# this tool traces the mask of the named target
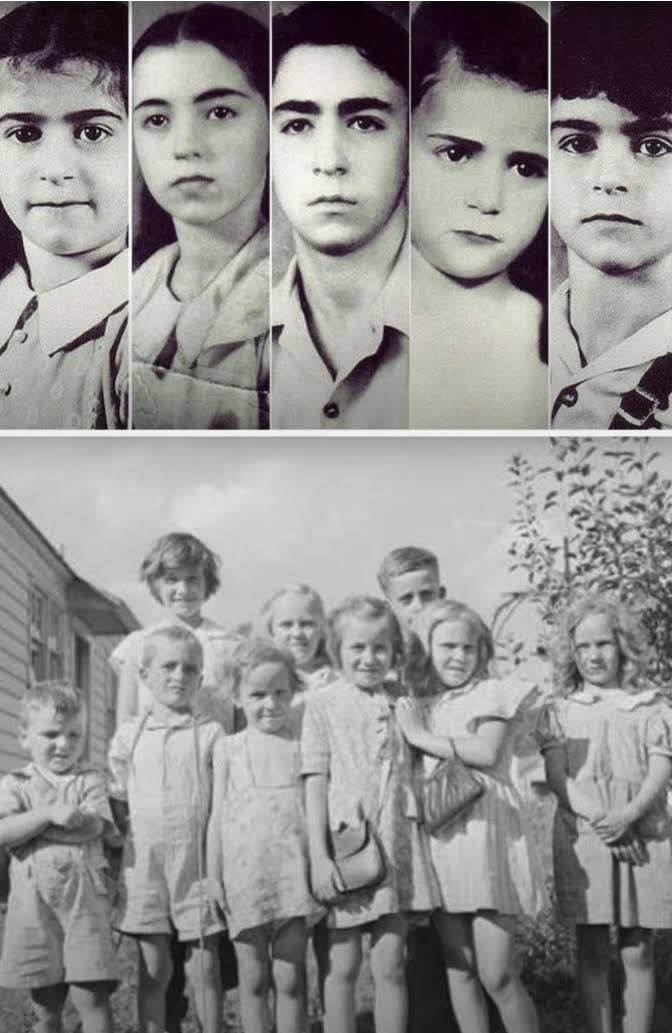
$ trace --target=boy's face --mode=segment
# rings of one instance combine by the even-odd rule
[[[428,90],[412,118],[411,222],[414,242],[428,263],[447,275],[468,280],[494,276],[506,270],[534,239],[547,209],[547,93],[529,92],[514,84],[496,83],[484,76],[453,69]]]
[[[56,774],[65,774],[73,768],[82,755],[84,747],[84,732],[81,714],[69,717],[55,711],[51,704],[31,709],[28,715],[28,724],[20,730],[20,744],[29,752],[33,762],[41,769]]]
[[[157,635],[153,638],[151,646],[153,652],[150,659],[142,669],[141,674],[155,701],[167,709],[179,712],[189,711],[194,697],[200,686],[202,679],[202,658],[198,649],[189,643]]]
[[[203,570],[200,566],[179,565],[172,567],[166,567],[162,575],[152,581],[152,587],[156,596],[162,605],[177,617],[187,622],[199,616],[206,595],[205,578]]]
[[[392,665],[394,650],[389,622],[385,617],[365,619],[354,615],[342,617],[342,633],[340,649],[340,660],[343,673],[352,684],[365,691],[373,691],[381,686]]]
[[[120,99],[108,92],[105,81],[95,84],[93,71],[85,62],[69,61],[57,72],[28,71],[14,75],[3,61],[0,66],[0,199],[10,219],[30,242],[48,253],[61,256],[84,256],[118,240],[121,247],[128,225],[127,196],[127,117]]]
[[[672,115],[654,119],[642,119],[601,95],[592,99],[554,99],[551,110],[552,151],[551,182],[551,212],[554,225],[567,247],[589,265],[608,274],[625,274],[653,266],[672,253]]]
[[[237,211],[246,200],[259,206],[267,174],[268,136],[268,116],[265,101],[252,87],[236,62],[222,55],[215,47],[199,42],[185,41],[173,46],[147,48],[136,61],[133,74],[134,142],[144,180],[157,203],[175,219],[194,225],[209,225]]]
[[[248,725],[268,734],[276,734],[286,729],[291,722],[291,711],[292,689],[289,673],[285,665],[278,662],[267,662],[253,669],[243,681],[240,691],[240,702],[247,719]]]
[[[444,597],[445,589],[440,585],[438,573],[428,568],[421,568],[403,573],[389,578],[387,586],[386,598],[390,606],[403,627],[410,630],[420,612],[431,603]]]
[[[273,89],[273,180],[278,200],[294,231],[313,248],[324,253],[343,254],[356,250],[376,237],[396,210],[407,176],[407,96],[401,87],[358,54],[354,47],[300,45],[288,52],[279,65]]]

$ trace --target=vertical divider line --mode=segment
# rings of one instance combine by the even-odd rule
[[[268,200],[269,240],[268,312],[269,319],[268,344],[269,391],[268,396],[269,422],[268,431],[272,430],[273,421],[272,402],[273,368],[273,307],[272,296],[274,266],[273,259],[273,200],[272,177],[273,149],[272,118],[273,74],[273,5],[272,0],[268,0],[268,56],[269,78],[268,109],[268,182],[267,186]]]
[[[408,14],[408,116],[408,128],[407,169],[408,173],[407,182],[407,230],[408,274],[408,326],[409,330],[408,351],[408,369],[407,392],[408,420],[408,430],[412,430],[411,386],[412,351],[413,333],[412,250],[412,231],[411,208],[412,186],[411,137],[412,124],[411,117],[412,89],[412,9],[410,1],[407,8]]]
[[[127,175],[128,207],[128,271],[127,275],[128,297],[128,336],[127,349],[128,371],[128,398],[127,431],[133,429],[133,331],[132,309],[133,237],[134,215],[133,188],[133,144],[132,121],[133,104],[132,85],[133,13],[133,0],[128,0],[128,39],[127,43],[128,81],[128,152]]]
[[[548,88],[547,121],[548,171],[547,189],[548,209],[547,266],[547,318],[546,322],[547,344],[547,422],[549,432],[551,428],[551,414],[553,401],[551,393],[551,364],[552,330],[551,314],[552,282],[551,278],[552,246],[551,201],[551,186],[553,171],[551,141],[551,109],[552,97],[551,93],[552,77],[552,2],[548,0],[548,32],[547,55],[547,76]]]

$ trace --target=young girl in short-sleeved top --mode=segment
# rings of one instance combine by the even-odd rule
[[[403,961],[409,912],[430,910],[437,903],[426,844],[419,829],[411,789],[410,755],[395,720],[397,684],[385,680],[403,656],[402,634],[398,622],[387,605],[373,598],[359,597],[345,601],[329,618],[330,653],[341,676],[335,683],[308,696],[302,736],[302,770],[306,780],[306,798],[313,893],[330,906],[328,914],[330,956],[326,984],[326,1012],[330,1033],[354,1032],[354,989],[361,960],[361,933],[370,931],[372,939],[372,965],[375,987],[375,1017],[377,1033],[406,1033],[407,999]],[[377,830],[387,867],[381,884],[334,898],[339,881],[338,871],[330,857],[329,831],[358,826],[366,817]]]
[[[454,1010],[463,1033],[488,1028],[487,1007],[482,986],[494,1000],[508,1033],[534,1033],[538,1028],[534,1008],[516,972],[511,949],[516,917],[536,914],[544,904],[543,876],[529,839],[520,801],[509,776],[513,744],[511,722],[530,690],[530,685],[488,678],[488,668],[494,652],[491,635],[482,620],[469,607],[457,602],[436,602],[420,614],[415,627],[425,657],[414,673],[415,700],[402,701],[397,708],[399,723],[409,743],[421,751],[424,771],[428,774],[441,759],[456,755],[467,765],[477,770],[485,790],[466,811],[430,839],[431,855],[441,894],[441,908],[434,916],[443,949]]]
[[[623,1029],[630,1033],[646,1033],[651,1027],[654,1003],[653,928],[672,928],[672,846],[665,791],[672,771],[672,710],[653,685],[642,677],[646,659],[646,635],[640,624],[625,608],[596,596],[574,603],[565,613],[558,636],[557,678],[562,695],[543,707],[537,736],[545,759],[548,783],[558,799],[554,828],[554,866],[558,907],[563,918],[576,928],[578,981],[590,1031],[612,1030],[608,978],[609,956],[609,926],[618,926],[620,955],[625,971]]]

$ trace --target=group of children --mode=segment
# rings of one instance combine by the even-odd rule
[[[111,1033],[110,995],[119,979],[113,928],[137,941],[139,1030],[162,1033],[177,1020],[165,1007],[172,980],[184,963],[203,1033],[222,1030],[222,948],[228,932],[237,960],[241,1019],[245,1033],[304,1033],[307,1027],[306,949],[312,935],[328,1033],[355,1033],[355,986],[362,960],[362,936],[370,933],[375,1022],[378,1033],[405,1033],[409,1019],[405,966],[408,928],[431,915],[440,942],[455,1016],[463,1033],[488,1030],[488,996],[508,1033],[536,1033],[537,1012],[513,965],[513,933],[520,915],[536,916],[545,904],[544,879],[510,773],[514,725],[534,687],[520,679],[492,677],[493,643],[489,628],[469,606],[445,599],[436,557],[424,549],[400,548],[387,555],[378,577],[384,598],[352,596],[326,616],[319,594],[304,584],[289,585],[262,606],[255,626],[227,634],[201,614],[202,605],[219,585],[217,557],[188,533],[161,537],[142,564],[142,577],[166,612],[165,620],[127,637],[112,656],[119,675],[118,727],[110,746],[108,776],[82,761],[85,717],[78,692],[66,684],[42,683],[26,690],[19,734],[31,762],[0,781],[0,845],[11,850],[10,895],[0,967],[0,984],[30,990],[41,1033],[57,1033],[69,991],[86,1033]],[[617,926],[625,973],[623,1031],[644,1033],[651,1028],[654,999],[652,929],[672,927],[672,848],[665,792],[672,772],[672,709],[645,676],[646,640],[638,621],[620,605],[596,596],[572,605],[557,624],[556,692],[542,705],[537,734],[550,786],[558,801],[554,833],[555,882],[559,912],[577,931],[580,992],[590,1033],[612,1030],[608,975],[610,926]],[[482,794],[437,832],[427,833],[416,787],[442,760],[455,757],[479,775]],[[383,863],[376,876],[348,887],[334,845],[339,836],[363,830],[378,846]],[[113,917],[103,846],[116,827],[126,831],[118,913]]]

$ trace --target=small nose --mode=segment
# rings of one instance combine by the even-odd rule
[[[40,165],[40,179],[57,185],[61,183],[75,179],[76,175],[76,152],[70,136],[59,136],[49,140],[45,139],[39,151]]]
[[[193,117],[176,118],[173,142],[174,157],[180,159],[186,159],[194,157],[201,157],[202,151],[202,139],[199,127]]]
[[[628,189],[627,182],[627,159],[629,155],[625,155],[618,146],[611,146],[607,143],[603,143],[596,153],[594,162],[592,164],[593,186],[594,191],[610,195],[617,193],[626,193]]]
[[[342,130],[339,125],[327,124],[316,128],[314,140],[314,172],[326,175],[343,175],[347,170],[347,162],[342,139]]]
[[[501,211],[503,202],[504,172],[498,164],[482,160],[476,164],[480,167],[474,169],[470,192],[467,198],[468,207],[476,209],[485,215],[496,215]]]

